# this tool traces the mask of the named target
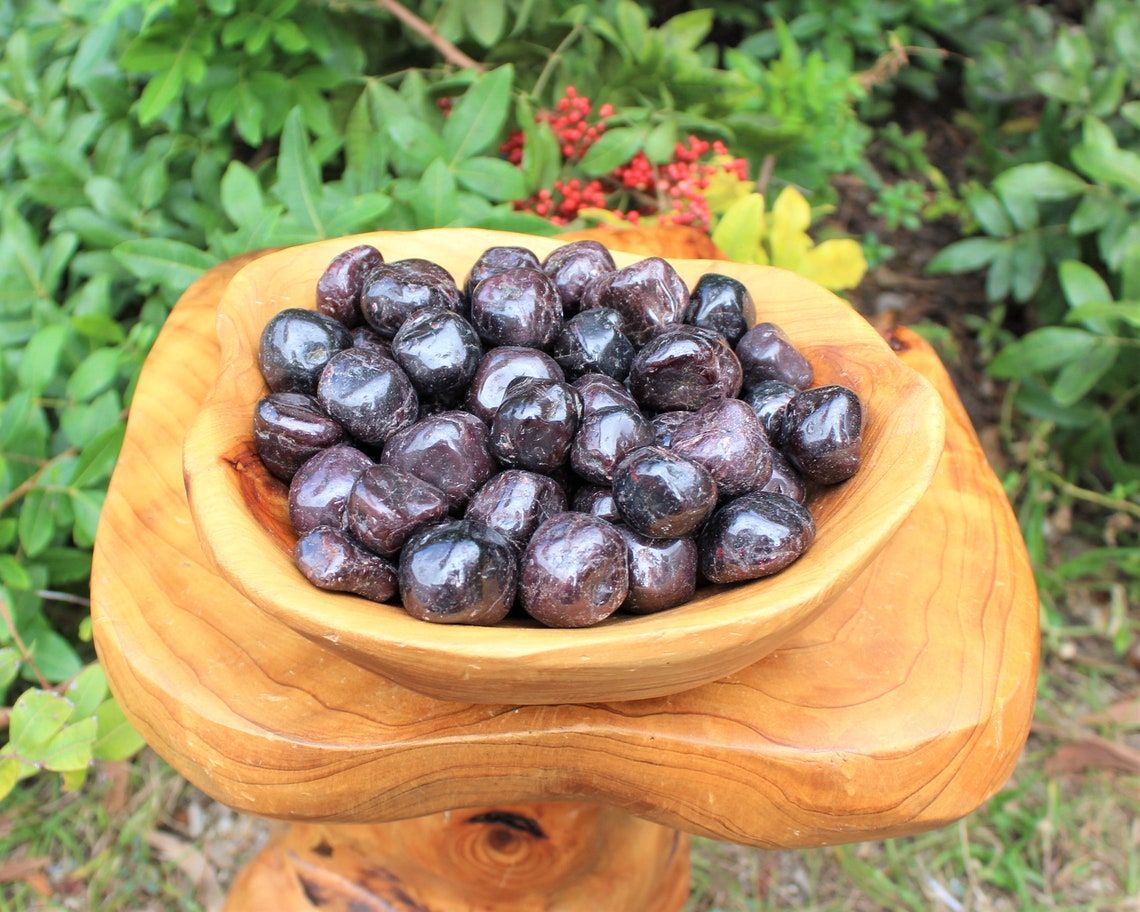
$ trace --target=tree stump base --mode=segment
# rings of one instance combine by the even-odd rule
[[[676,912],[686,904],[689,887],[689,838],[680,832],[600,805],[576,802],[534,802],[459,810],[385,824],[367,825],[294,824],[282,832],[238,875],[223,912],[315,912],[488,912],[509,909],[513,912],[579,912],[595,908],[614,912]]]

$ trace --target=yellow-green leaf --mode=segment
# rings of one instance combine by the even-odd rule
[[[802,275],[832,290],[841,290],[855,287],[861,281],[867,270],[867,263],[862,249],[859,243],[852,239],[834,239],[825,241],[807,251],[803,261]]]
[[[781,231],[789,232],[796,231],[806,232],[811,223],[811,210],[806,198],[793,187],[788,186],[781,191],[773,205],[772,212],[772,220],[775,225],[779,226]]]
[[[717,223],[712,233],[712,239],[729,259],[738,262],[767,264],[768,258],[762,243],[766,225],[764,197],[758,193],[752,193],[739,199],[728,207]]]
[[[65,727],[51,740],[45,749],[42,760],[44,768],[52,771],[63,772],[86,769],[92,759],[92,750],[97,731],[97,723],[95,717],[90,717]]]

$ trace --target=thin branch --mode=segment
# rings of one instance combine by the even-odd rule
[[[68,603],[83,607],[90,608],[91,604],[90,599],[64,592],[44,589],[45,590],[36,590],[34,594],[42,599],[47,600]]]
[[[17,629],[6,599],[0,595],[0,615],[10,632],[13,642],[21,656],[21,660],[31,668],[36,677],[38,682],[42,689],[47,690],[52,687],[37,665],[31,652],[23,641]]]
[[[574,26],[548,58],[530,93],[530,97],[537,99],[545,88],[546,83],[550,79],[557,64],[562,61],[564,53],[573,42],[585,28],[580,22]]]
[[[80,451],[75,447],[70,447],[57,455],[43,465],[23,482],[11,491],[0,502],[0,514],[23,498],[29,491],[35,487],[42,476],[52,465],[60,460],[78,455]]]
[[[445,61],[461,68],[472,68],[482,72],[484,66],[467,55],[439,33],[436,29],[397,0],[376,0],[377,4],[411,29],[423,37],[436,48]]]

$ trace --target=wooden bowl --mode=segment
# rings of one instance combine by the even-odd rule
[[[817,384],[841,383],[857,391],[864,405],[864,461],[854,478],[815,495],[809,503],[819,531],[810,550],[781,574],[741,585],[703,587],[688,604],[652,616],[616,615],[596,627],[552,630],[525,620],[510,620],[494,627],[431,624],[411,618],[399,607],[314,588],[293,565],[286,487],[263,469],[252,440],[252,413],[257,400],[267,392],[255,361],[260,335],[269,317],[286,307],[314,307],[315,283],[334,255],[361,242],[375,245],[388,261],[420,256],[443,264],[461,285],[476,257],[490,245],[522,245],[544,258],[559,240],[470,229],[443,229],[421,232],[368,234],[293,248],[261,257],[235,276],[220,304],[217,327],[221,349],[220,373],[185,437],[184,468],[189,504],[203,548],[222,576],[265,612],[319,644],[410,689],[438,698],[466,703],[549,704],[626,700],[667,695],[724,677],[757,661],[817,615],[873,558],[907,517],[930,483],[943,446],[944,418],[940,399],[928,381],[901,364],[876,331],[845,302],[811,282],[783,270],[714,260],[676,260],[672,263],[690,287],[706,271],[732,275],[748,286],[759,313],[749,318],[779,323],[814,365]],[[619,267],[642,257],[614,252]]]

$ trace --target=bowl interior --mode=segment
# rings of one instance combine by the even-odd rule
[[[817,384],[840,383],[856,391],[864,405],[864,460],[853,479],[818,492],[809,503],[819,531],[808,552],[782,573],[736,586],[705,586],[690,603],[655,615],[617,615],[594,627],[564,631],[513,618],[495,627],[428,624],[410,617],[399,607],[314,588],[294,568],[286,486],[263,469],[252,439],[252,411],[266,389],[255,360],[264,323],[282,308],[314,306],[315,282],[332,258],[355,243],[373,243],[388,261],[419,256],[439,262],[461,285],[471,264],[486,247],[509,244],[529,247],[541,258],[560,243],[556,240],[471,229],[440,229],[420,232],[368,234],[284,250],[256,260],[235,276],[219,305],[220,360],[217,378],[185,440],[184,469],[190,507],[204,549],[222,576],[263,611],[311,639],[407,687],[439,698],[470,703],[552,703],[634,699],[673,693],[728,675],[761,658],[809,621],[865,567],[898,528],[929,485],[942,450],[944,423],[941,401],[929,382],[901,363],[875,331],[847,303],[805,279],[779,269],[711,260],[671,260],[690,287],[706,271],[731,275],[748,286],[758,312],[749,320],[778,323],[814,365]],[[614,252],[619,267],[643,257]]]

